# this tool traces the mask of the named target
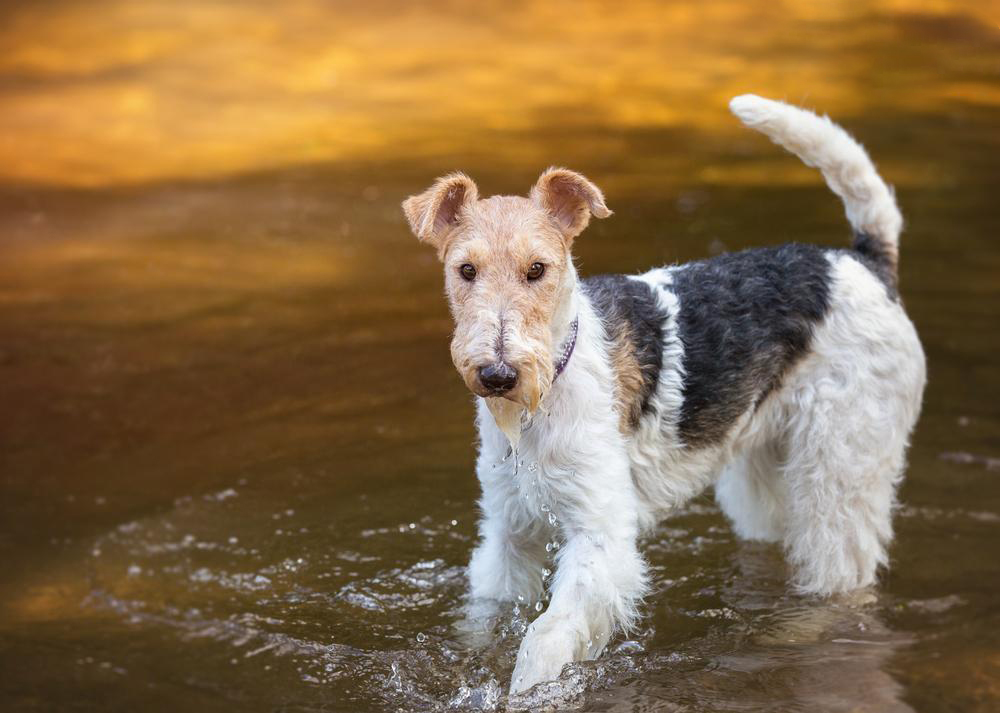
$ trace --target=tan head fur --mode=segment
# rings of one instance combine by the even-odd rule
[[[570,313],[577,280],[570,253],[573,240],[586,227],[592,215],[601,219],[611,214],[599,189],[582,175],[565,169],[554,168],[544,171],[527,197],[501,196],[479,199],[476,184],[467,176],[458,172],[438,179],[428,190],[403,202],[404,212],[416,237],[436,248],[444,267],[446,292],[456,326],[451,345],[452,360],[469,389],[481,397],[503,397],[533,413],[553,380],[555,343],[575,316]],[[499,369],[508,377],[500,387],[488,374]]]

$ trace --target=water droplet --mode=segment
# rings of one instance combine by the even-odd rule
[[[539,466],[537,462],[533,462],[535,463],[531,463],[528,467],[528,471],[533,473],[537,471]]]
[[[458,523],[457,519],[452,519],[451,522],[451,526],[453,526],[453,527],[458,525]]]
[[[416,528],[416,524],[411,522],[408,527],[409,527],[410,530],[414,530]]]
[[[524,602],[524,596],[522,595],[518,595],[516,599],[520,602]]]
[[[550,508],[547,503],[543,503],[540,507],[541,511],[544,512],[550,512]]]
[[[513,451],[513,448],[509,446],[507,451],[506,453],[501,460],[501,462],[506,462],[508,458],[512,455]]]
[[[593,640],[589,640],[587,644],[588,649],[589,649],[593,647]]]
[[[558,541],[556,541],[552,543],[553,545],[553,549],[557,550],[559,549],[561,545],[560,544]]]
[[[237,544],[238,542],[238,538],[234,536],[232,536],[228,538],[229,545],[230,544]]]
[[[557,519],[553,512],[552,514],[551,511],[548,516],[549,525],[554,526],[557,524]]]
[[[537,601],[535,605],[535,610],[540,612],[543,608],[543,605],[541,601]]]
[[[427,635],[422,632],[421,632],[416,635],[416,639],[418,643],[423,643],[427,641]]]
[[[547,568],[543,568],[542,570],[543,578],[547,578],[551,575],[551,571]]]
[[[550,543],[546,543],[545,550],[546,548],[546,552],[551,552],[553,549],[553,543],[549,542]]]

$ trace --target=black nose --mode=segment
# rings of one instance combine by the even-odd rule
[[[479,368],[479,378],[484,387],[490,390],[496,394],[503,394],[510,390],[516,385],[518,374],[516,370],[506,363],[501,362]]]

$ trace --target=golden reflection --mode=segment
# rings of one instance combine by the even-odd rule
[[[31,297],[22,288],[36,282],[39,271],[47,270],[64,285],[83,285],[96,282],[139,290],[157,286],[185,289],[233,290],[250,285],[265,285],[271,289],[328,285],[335,281],[343,271],[345,261],[333,246],[312,246],[307,250],[290,246],[245,246],[175,239],[169,242],[112,240],[70,241],[49,245],[38,251],[25,250],[18,253],[17,271],[7,275],[0,287],[0,303],[11,303]]]
[[[1000,0],[874,0],[858,3],[793,1],[778,3],[737,0],[688,4],[649,2],[609,3],[550,2],[511,6],[497,1],[474,4],[325,3],[318,0],[290,0],[277,9],[270,2],[208,3],[193,0],[107,1],[99,3],[19,3],[0,10],[0,182],[100,186],[183,178],[207,178],[277,167],[359,158],[421,158],[478,149],[495,134],[577,126],[605,129],[696,127],[708,131],[737,132],[724,104],[734,94],[751,90],[816,106],[846,118],[879,107],[902,111],[954,102],[1000,105],[995,75]],[[503,143],[503,160],[532,159],[544,137]],[[881,58],[874,48],[890,42],[901,52]],[[943,37],[932,29],[931,17],[942,21]],[[927,72],[940,64],[950,71]]]
[[[80,604],[85,600],[90,591],[87,581],[78,570],[54,568],[45,574],[49,581],[43,582],[32,582],[26,586],[22,583],[22,590],[3,603],[2,611],[4,620],[14,619],[23,623],[79,619],[82,615]],[[94,616],[94,613],[88,613],[87,616]]]
[[[923,433],[932,435],[907,479],[916,502],[940,496],[937,444],[976,451],[996,423],[978,401],[993,352],[995,126],[1000,102],[1000,0],[806,0],[459,2],[196,0],[10,0],[0,4],[0,372],[0,549],[7,570],[0,584],[0,632],[27,631],[0,662],[38,661],[73,674],[38,685],[44,696],[93,692],[84,670],[64,666],[95,642],[110,655],[151,659],[152,675],[136,666],[131,684],[142,697],[177,657],[152,626],[138,626],[119,644],[114,629],[88,623],[124,617],[90,596],[99,590],[174,617],[171,607],[216,609],[221,617],[243,613],[239,592],[192,580],[187,550],[160,561],[137,534],[114,538],[123,522],[149,526],[149,545],[162,545],[204,525],[205,563],[235,576],[278,568],[292,541],[277,537],[273,505],[291,501],[322,525],[300,542],[319,559],[355,524],[327,530],[330,508],[364,487],[375,512],[399,496],[398,484],[469,481],[469,402],[447,359],[448,318],[434,256],[406,234],[398,201],[441,171],[463,168],[482,178],[484,192],[529,187],[544,166],[559,160],[593,173],[619,214],[580,243],[583,271],[629,270],[790,235],[816,241],[841,209],[827,190],[790,190],[821,181],[818,173],[739,126],[725,108],[732,95],[751,90],[827,111],[872,144],[882,174],[899,187],[908,219],[906,299],[938,360]],[[885,666],[950,697],[998,697],[989,673],[988,636],[967,634],[984,590],[979,561],[989,539],[963,524],[961,557],[937,556],[941,525],[910,520],[888,588],[896,598],[934,583],[965,603],[945,620],[913,619],[923,646],[949,655],[898,664],[896,642],[872,636],[878,617],[792,611],[745,636],[740,624],[734,662],[775,667],[774,681],[792,691],[874,705],[899,693]],[[773,591],[727,591],[739,610],[753,613],[784,590],[783,578]],[[743,670],[676,677],[682,699],[688,682],[744,686]],[[749,550],[740,587],[782,572]],[[230,512],[198,496],[247,477]],[[221,546],[236,533],[266,543],[259,561]],[[839,642],[821,634],[845,623],[870,627]],[[211,691],[244,684],[227,662]],[[261,677],[269,689],[294,693],[303,680]],[[701,593],[678,606],[702,607]],[[290,633],[305,619],[278,622]],[[394,567],[394,553],[371,568]],[[191,497],[209,509],[184,510]],[[229,662],[229,641],[214,641]]]

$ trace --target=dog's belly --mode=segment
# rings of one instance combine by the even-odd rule
[[[639,496],[640,508],[639,519],[642,530],[648,530],[713,484],[727,464],[741,453],[770,438],[775,404],[769,399],[761,408],[749,410],[739,417],[725,438],[715,445],[692,448],[684,446],[662,424],[657,424],[652,416],[636,430],[629,442],[628,449],[632,479]]]

